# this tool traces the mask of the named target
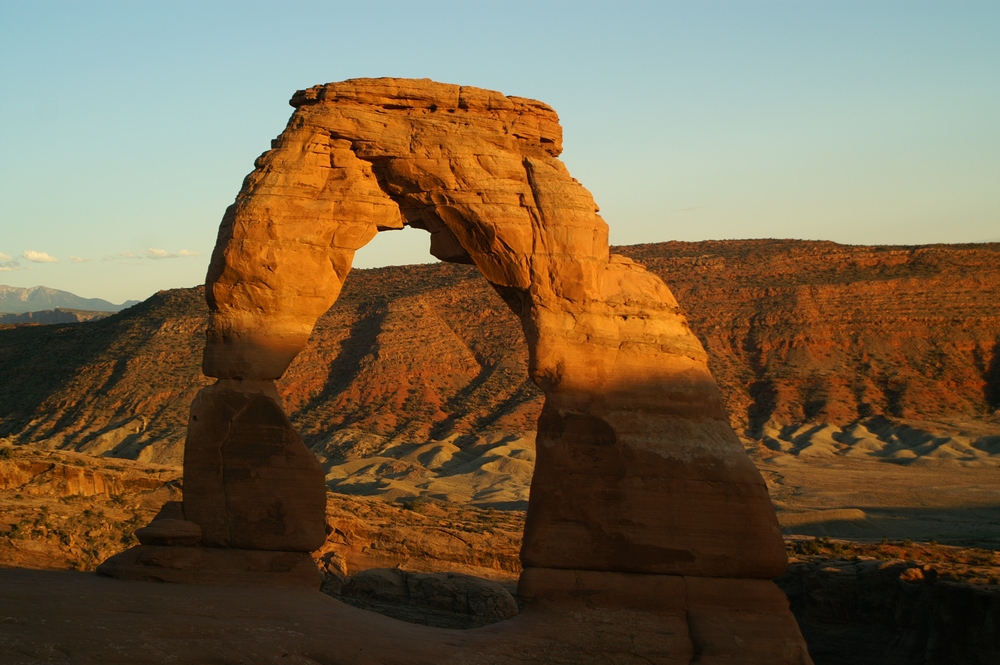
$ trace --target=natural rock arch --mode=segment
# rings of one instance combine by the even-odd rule
[[[563,137],[555,111],[541,102],[427,80],[359,79],[300,90],[290,101],[296,109],[284,131],[258,160],[223,219],[206,282],[211,316],[204,359],[204,374],[220,379],[195,399],[185,454],[184,517],[202,527],[202,545],[306,553],[323,543],[324,473],[283,415],[274,383],[306,342],[317,319],[335,302],[356,252],[380,230],[414,226],[431,232],[431,253],[443,260],[475,264],[521,321],[529,350],[529,375],[545,394],[523,549],[522,597],[539,602],[587,598],[590,607],[673,608],[688,614],[688,632],[725,653],[741,653],[753,662],[803,662],[804,647],[789,611],[769,579],[785,571],[786,556],[764,482],[733,433],[703,350],[666,285],[639,265],[609,252],[607,228],[589,192],[558,161]],[[769,647],[719,646],[764,629]],[[726,614],[729,627],[690,624],[700,610],[705,617]]]

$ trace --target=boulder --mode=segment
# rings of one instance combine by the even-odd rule
[[[146,545],[161,545],[165,546],[176,545],[197,545],[202,539],[202,530],[198,525],[190,521],[174,519],[156,519],[146,526],[136,530],[135,534],[141,544]]]
[[[469,627],[489,624],[516,616],[520,610],[513,596],[499,583],[468,575],[453,573],[418,573],[395,568],[367,569],[347,578],[340,590],[340,597],[359,606],[381,612],[402,620],[446,627]]]
[[[96,568],[99,575],[125,580],[153,581],[218,586],[302,587],[312,589],[320,589],[320,575],[311,557],[306,552],[288,552],[202,547],[138,545],[108,559]]]

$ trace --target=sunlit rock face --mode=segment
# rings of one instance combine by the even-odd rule
[[[307,549],[323,520],[322,507],[304,487],[322,488],[322,474],[300,462],[302,443],[282,433],[271,388],[306,342],[317,319],[337,299],[355,253],[379,231],[413,226],[430,232],[430,252],[441,260],[475,264],[521,321],[530,356],[529,374],[547,396],[538,429],[536,465],[522,553],[526,596],[536,600],[622,587],[610,595],[619,604],[636,584],[626,574],[767,580],[783,572],[786,562],[778,525],[763,481],[733,433],[703,350],[665,283],[638,264],[608,251],[608,230],[590,194],[561,164],[562,134],[555,111],[543,103],[484,90],[423,80],[359,79],[300,90],[290,101],[295,110],[284,132],[260,158],[222,222],[206,283],[211,316],[203,365],[206,374],[223,380],[196,399],[185,458],[185,513],[220,545],[293,551]],[[266,402],[268,437],[280,439],[290,461],[268,477],[267,493],[284,497],[281,510],[262,515],[255,505],[262,493],[242,484],[238,493],[225,486],[226,503],[213,498],[235,470],[248,477],[255,466],[272,464],[251,435],[239,434],[256,420],[238,409],[252,402]],[[794,652],[801,639],[786,609],[776,609],[766,589],[760,600],[777,617],[774,638]],[[753,607],[755,591],[743,584],[740,612]],[[712,585],[711,597],[726,597],[722,582]],[[251,532],[267,522],[267,538]]]

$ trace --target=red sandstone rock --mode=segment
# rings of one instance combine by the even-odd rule
[[[302,587],[315,590],[320,587],[320,576],[315,564],[308,553],[202,547],[138,545],[112,557],[97,567],[97,574],[122,580],[155,581],[205,585],[234,586]]]
[[[480,89],[401,79],[361,79],[299,91],[291,102],[297,109],[270,151],[261,156],[223,220],[205,286],[210,312],[203,371],[221,382],[202,391],[193,405],[185,455],[185,517],[202,526],[203,544],[260,549],[309,551],[322,545],[322,472],[283,414],[273,384],[305,344],[316,321],[337,298],[355,252],[381,230],[410,225],[431,232],[431,252],[444,260],[475,264],[520,320],[529,350],[529,376],[547,395],[537,437],[537,457],[522,553],[526,594],[540,605],[566,600],[567,576],[575,581],[568,600],[577,604],[594,593],[620,599],[643,616],[627,625],[652,624],[640,652],[740,662],[809,662],[795,622],[770,578],[783,572],[787,559],[765,485],[734,434],[702,348],[663,281],[624,257],[609,254],[606,227],[591,196],[560,163],[561,133],[555,113],[544,104]],[[654,600],[640,590],[647,581],[682,587],[683,592]],[[588,641],[577,638],[566,653],[588,651]],[[524,638],[545,621],[520,626]],[[166,552],[166,565],[182,555]]]
[[[694,629],[702,624],[681,606],[656,612],[627,608],[586,607],[572,601],[534,604],[514,618],[473,630],[459,631],[409,624],[348,606],[315,591],[282,588],[195,586],[125,582],[80,574],[0,569],[0,604],[14,621],[0,622],[0,658],[17,663],[29,659],[47,661],[53,653],[69,653],[82,662],[134,662],[138,654],[147,663],[232,661],[255,662],[306,662],[453,665],[546,663],[604,665],[608,663],[800,665],[810,662],[800,645],[795,645],[787,633],[782,643],[774,628],[787,629],[765,603],[743,604],[743,596],[713,606],[711,594],[698,604],[700,617],[714,611],[716,623],[704,634]],[[109,649],[109,633],[115,638]]]
[[[305,446],[281,410],[279,398],[271,382],[224,381],[201,391],[193,404],[184,461],[184,517],[199,525],[203,532],[202,545],[268,550],[311,551],[320,547],[325,539],[325,491],[323,470],[316,458]]]
[[[513,617],[519,612],[516,600],[501,584],[475,577],[456,573],[416,573],[397,568],[374,568],[360,572],[346,580],[340,590],[339,596],[388,604],[390,608],[398,611],[400,619],[418,618],[415,614],[422,608],[435,613],[439,612],[464,618],[460,624],[484,625]],[[446,628],[456,623],[446,620],[440,623]],[[367,603],[357,603],[364,608]]]
[[[1000,243],[911,247],[846,246],[828,242],[777,240],[730,240],[612,247],[667,281],[709,355],[709,364],[737,433],[773,436],[787,426],[829,422],[839,427],[885,415],[894,429],[906,424],[935,436],[981,437],[1000,432],[1000,346]],[[403,437],[416,441],[484,434],[484,430],[520,435],[536,427],[543,395],[525,385],[528,356],[520,324],[474,267],[440,263],[352,271],[336,304],[318,321],[308,344],[277,383],[285,410],[309,447],[334,459],[367,454],[386,439]],[[102,453],[109,445],[111,457],[180,465],[190,405],[197,391],[212,381],[200,374],[208,312],[201,287],[159,292],[143,304],[108,319],[79,327],[14,327],[0,331],[0,433],[15,443]],[[989,455],[988,439],[979,450]]]
[[[783,571],[786,558],[765,487],[732,431],[702,349],[665,284],[632,261],[608,254],[607,229],[590,195],[556,158],[562,146],[556,113],[543,104],[488,91],[423,81],[362,79],[303,90],[291,101],[297,109],[284,132],[261,157],[224,219],[209,272],[207,290],[211,313],[204,371],[224,379],[276,379],[305,342],[315,322],[337,297],[354,252],[379,230],[406,224],[431,231],[434,251],[447,260],[473,261],[521,319],[530,352],[530,375],[546,394],[523,557],[528,566],[767,578]]]

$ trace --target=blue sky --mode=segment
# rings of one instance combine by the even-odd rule
[[[1000,3],[928,2],[462,2],[22,2],[0,0],[0,283],[25,287],[39,284],[117,301],[202,282],[219,221],[255,160],[287,122],[291,93],[317,83],[367,76],[426,77],[541,99],[558,110],[566,133],[563,159],[573,174],[592,191],[617,243],[764,237],[827,239],[856,245],[1000,241]],[[357,267],[432,260],[420,231],[383,233],[358,254]]]

